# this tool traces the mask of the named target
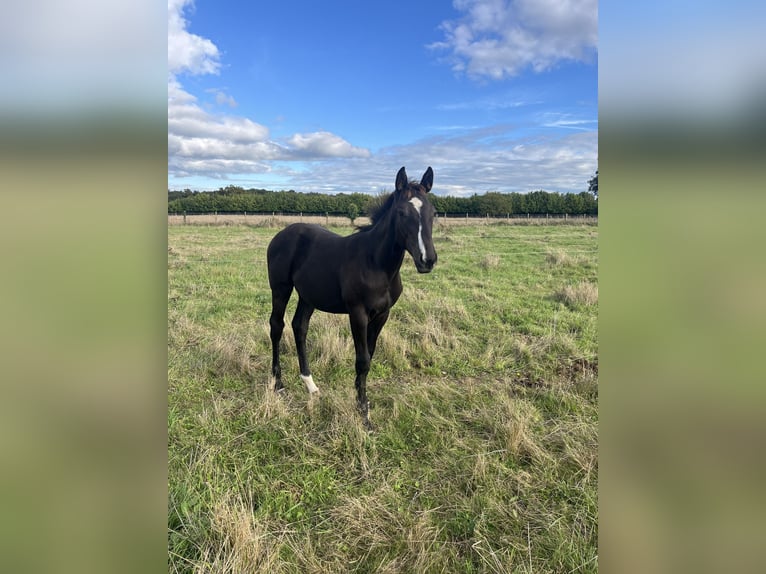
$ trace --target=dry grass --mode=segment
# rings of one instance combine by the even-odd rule
[[[312,368],[319,372],[329,372],[339,364],[350,364],[354,359],[355,353],[347,316],[329,314],[317,312],[312,317],[308,336],[310,348]],[[288,346],[290,354],[284,359],[294,362],[297,358],[294,342]],[[291,329],[286,331],[289,337],[293,337]]]
[[[510,455],[534,461],[540,465],[550,461],[550,456],[537,440],[542,422],[542,417],[538,409],[532,404],[526,401],[506,400],[499,405],[500,414],[502,422],[499,427],[501,443]]]
[[[550,250],[546,253],[546,261],[549,265],[556,266],[568,266],[577,264],[577,260],[563,249],[556,249]]]
[[[312,223],[327,226],[353,228],[349,218],[344,216],[304,215],[291,215],[277,214],[273,215],[253,214],[196,214],[182,215],[168,214],[168,225],[173,226],[177,225],[222,226],[242,225],[261,228],[281,228],[292,223]],[[354,220],[354,225],[364,225],[370,222],[367,217],[359,217]]]
[[[569,306],[574,307],[579,305],[592,306],[598,304],[598,286],[591,282],[585,282],[574,285],[568,285],[561,289],[557,294],[557,298]]]
[[[521,215],[517,215],[509,218],[500,217],[496,218],[479,217],[473,216],[467,217],[438,217],[436,222],[444,228],[468,226],[473,228],[488,226],[549,226],[572,225],[580,226],[587,225],[597,225],[599,218],[592,216],[578,216],[566,217],[562,216],[538,217],[528,217]]]
[[[330,216],[307,214],[276,214],[272,215],[256,214],[190,214],[186,215],[168,214],[168,225],[200,225],[204,226],[217,225],[227,226],[234,225],[244,225],[256,227],[280,228],[292,223],[300,222],[321,224],[325,226],[342,227],[350,227],[368,224],[369,218],[362,216],[356,218],[353,225],[348,217],[335,215]],[[501,225],[541,226],[556,225],[597,225],[597,217],[586,216],[568,217],[535,217],[491,218],[471,216],[467,218],[463,217],[437,217],[435,221],[435,228],[443,230],[450,227]]]
[[[203,558],[195,570],[199,572],[224,573],[236,574],[246,572],[275,572],[281,562],[279,556],[280,536],[274,536],[272,525],[265,525],[253,519],[252,510],[252,500],[248,503],[234,497],[217,504],[212,511],[211,530],[212,536],[210,542],[201,552]]]
[[[481,260],[479,264],[481,268],[485,270],[494,269],[498,267],[500,263],[500,257],[495,254],[486,254]]]

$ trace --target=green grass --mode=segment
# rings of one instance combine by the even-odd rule
[[[375,432],[367,434],[355,409],[353,346],[346,317],[315,313],[309,332],[309,356],[320,396],[309,399],[300,380],[289,318],[296,307],[295,295],[288,309],[282,365],[287,394],[278,397],[267,387],[271,357],[268,330],[270,296],[265,265],[265,248],[277,229],[240,226],[173,226],[168,229],[169,481],[168,528],[169,570],[182,572],[596,572],[597,556],[597,227],[590,225],[521,226],[499,225],[436,227],[434,239],[440,259],[433,273],[419,276],[408,256],[402,270],[404,292],[382,334],[367,383]]]

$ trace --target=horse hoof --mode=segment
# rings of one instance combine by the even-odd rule
[[[369,419],[368,413],[367,412],[363,412],[362,414],[361,412],[362,417],[362,421],[363,425],[367,432],[371,432],[376,429],[374,425],[373,425]]]

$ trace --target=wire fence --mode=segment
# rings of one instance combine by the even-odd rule
[[[313,214],[278,212],[229,212],[195,213],[186,212],[178,214],[168,214],[168,225],[248,225],[270,227],[279,227],[298,222],[313,223],[336,227],[364,225],[370,222],[369,218],[361,216],[352,220],[347,216],[335,214]],[[560,224],[564,223],[581,224],[596,224],[599,216],[593,215],[550,214],[487,214],[483,215],[469,214],[436,213],[436,224],[455,225],[465,224],[472,225],[483,225],[496,223],[521,224]]]

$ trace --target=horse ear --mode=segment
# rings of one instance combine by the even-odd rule
[[[433,183],[433,169],[429,166],[423,176],[420,183],[425,189],[427,193],[431,190]]]
[[[397,174],[396,178],[395,187],[396,192],[400,192],[407,187],[408,183],[408,178],[404,167],[402,167]]]

